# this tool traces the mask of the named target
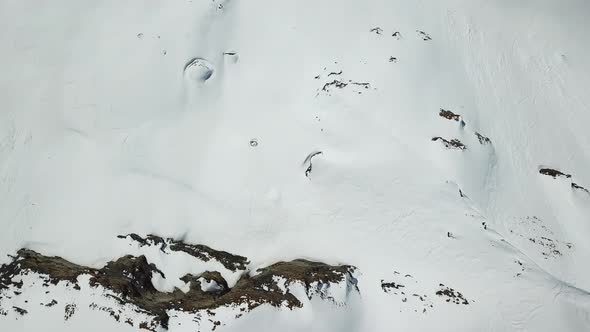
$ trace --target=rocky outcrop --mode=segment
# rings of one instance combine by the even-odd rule
[[[183,252],[203,261],[207,262],[213,259],[221,263],[226,268],[231,271],[245,270],[249,260],[245,257],[228,253],[229,252],[215,250],[205,245],[197,245],[189,244],[169,238],[165,239],[161,237],[153,235],[148,235],[144,238],[134,233],[126,235],[120,235],[117,237],[123,239],[128,238],[136,242],[141,246],[159,246],[161,251],[165,253],[169,251],[178,252]]]
[[[453,113],[452,111],[443,109],[440,109],[439,116],[440,116],[449,120],[459,121],[461,120],[461,116],[458,114]]]
[[[292,309],[302,307],[304,299],[299,298],[293,294],[292,287],[302,287],[306,295],[310,299],[315,296],[336,302],[330,291],[331,287],[339,285],[345,288],[347,293],[351,291],[358,292],[357,281],[353,274],[356,268],[346,265],[332,265],[300,259],[287,262],[280,262],[252,271],[247,270],[248,259],[244,257],[217,250],[201,245],[194,245],[171,239],[165,239],[152,235],[144,237],[135,234],[131,234],[122,238],[130,238],[143,246],[159,246],[162,251],[181,251],[201,260],[216,259],[231,271],[244,270],[236,285],[230,288],[221,273],[214,271],[205,271],[197,275],[188,274],[179,279],[188,284],[188,291],[176,289],[172,292],[160,292],[153,286],[152,279],[156,274],[165,279],[165,274],[147,260],[145,256],[124,256],[108,263],[99,269],[78,265],[58,257],[45,256],[29,249],[21,249],[9,264],[0,266],[0,299],[7,294],[2,289],[23,288],[23,281],[16,282],[16,277],[34,273],[38,274],[46,287],[64,282],[76,289],[80,289],[78,277],[82,275],[89,275],[89,286],[95,288],[101,287],[109,292],[109,297],[114,299],[120,306],[132,305],[138,313],[148,314],[151,318],[151,322],[141,322],[146,329],[155,330],[158,326],[167,329],[170,319],[168,312],[172,310],[194,313],[214,310],[221,307],[241,307],[243,313],[264,304]],[[108,313],[118,321],[123,317],[121,310],[92,303],[91,307]],[[76,311],[76,304],[67,304],[64,319],[69,319]],[[133,321],[126,319],[127,324],[134,325]]]
[[[540,168],[539,171],[539,173],[545,175],[550,176],[554,178],[561,177],[570,178],[573,176],[570,174],[566,174],[558,170],[549,168]]]

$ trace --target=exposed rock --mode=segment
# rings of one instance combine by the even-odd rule
[[[4,265],[0,268],[0,276],[7,287],[15,284],[11,280],[14,276],[36,272],[56,283],[60,281],[69,281],[83,273],[91,275],[89,283],[93,287],[101,286],[117,295],[109,295],[121,305],[131,304],[137,307],[137,312],[146,313],[154,319],[150,322],[141,322],[139,328],[155,331],[158,325],[167,330],[169,319],[168,310],[191,312],[214,309],[223,306],[237,307],[244,304],[249,311],[263,304],[279,307],[293,308],[302,306],[302,301],[290,292],[289,287],[295,284],[302,285],[308,297],[318,296],[324,299],[333,300],[328,291],[331,284],[345,282],[348,290],[358,291],[357,282],[353,275],[355,268],[347,265],[334,266],[305,260],[296,260],[289,262],[279,262],[264,268],[259,269],[255,275],[243,274],[234,287],[230,289],[226,281],[218,271],[208,271],[196,276],[189,274],[180,279],[190,284],[187,294],[178,289],[169,293],[157,291],[152,282],[153,275],[158,274],[165,279],[164,274],[153,264],[148,263],[145,257],[125,256],[108,263],[102,269],[94,269],[74,264],[59,257],[47,257],[30,250],[22,249],[10,264]],[[152,236],[142,238],[136,235],[128,235],[144,245],[156,244],[162,247],[169,244],[170,250],[195,252],[194,256],[200,259],[200,255],[213,255],[227,263],[226,267],[237,269],[234,263],[238,261],[238,266],[245,269],[247,258],[223,252],[219,252],[206,247],[208,251],[204,251],[197,245],[189,245]],[[119,322],[121,316],[121,310],[91,304],[91,309],[107,312]],[[70,319],[77,309],[76,304],[70,303],[65,306],[64,320]],[[201,286],[201,280],[209,282],[214,281],[219,287],[213,291],[204,291]]]
[[[477,137],[480,143],[480,144],[484,145],[487,144],[491,144],[491,140],[488,137],[484,136],[477,132],[475,132],[475,134]]]
[[[399,289],[405,287],[404,285],[395,283],[396,282],[384,282],[384,280],[381,280],[381,287],[384,292],[388,293],[392,290],[390,289]]]
[[[70,304],[67,304],[64,309],[64,320],[69,320],[75,313],[77,308],[76,304],[72,304],[74,303]]]
[[[142,297],[146,294],[156,292],[151,280],[154,273],[158,273],[164,278],[164,274],[153,264],[149,264],[145,256],[136,257],[127,255],[113,262],[109,262],[106,266],[95,272],[89,283],[93,286],[99,284],[104,287],[112,290],[122,295],[123,297],[132,298]]]
[[[456,114],[449,110],[441,109],[440,108],[439,116],[440,116],[449,120],[453,120],[457,121],[457,122],[461,120],[461,116],[458,114]]]
[[[370,29],[370,32],[374,32],[378,35],[381,35],[383,31],[380,27],[377,27]]]
[[[67,281],[75,284],[79,275],[90,272],[90,269],[69,262],[59,257],[51,257],[43,256],[29,249],[20,249],[15,258],[11,263],[0,266],[0,290],[10,285],[15,285],[19,289],[23,282],[14,284],[11,280],[14,276],[18,275],[20,271],[31,271],[48,276],[46,281],[54,285],[61,281]]]
[[[446,288],[444,284],[440,284],[441,289],[435,293],[439,296],[445,298],[446,298],[446,302],[451,302],[457,304],[461,304],[468,305],[469,301],[459,292],[453,289],[454,288],[447,287]]]
[[[428,34],[423,31],[417,30],[416,33],[417,31],[419,35],[422,40],[427,41],[433,40],[432,39]]]
[[[134,241],[138,242],[140,246],[160,246],[160,250],[166,253],[167,249],[171,251],[180,252],[184,252],[200,260],[207,262],[213,259],[221,263],[226,268],[231,271],[245,270],[248,263],[248,259],[242,256],[234,255],[224,251],[219,251],[204,245],[197,245],[189,244],[170,238],[164,239],[161,237],[154,235],[148,235],[144,238],[134,233],[126,235],[119,235],[118,238],[130,238]]]
[[[573,189],[577,189],[580,190],[585,191],[585,192],[590,194],[590,191],[587,189],[577,184],[572,182],[571,186]]]
[[[324,85],[322,89],[322,91],[328,92],[330,87],[333,86],[340,89],[344,88],[349,84],[338,80],[334,80],[331,82],[329,82]]]
[[[349,82],[344,82],[343,80],[339,79],[334,79],[333,81],[325,83],[321,90],[322,91],[328,94],[331,92],[331,88],[333,87],[339,89],[343,89],[350,85],[354,85],[364,87],[365,89],[369,89],[370,87],[370,83],[364,82],[357,82],[350,80],[347,81]]]
[[[23,316],[29,313],[28,312],[28,311],[19,307],[14,306],[12,307],[14,311],[18,313],[19,315]]]
[[[419,312],[424,314],[428,311],[434,308],[433,302],[428,297],[426,294],[420,294],[420,288],[417,281],[411,274],[406,274],[402,277],[398,271],[394,271],[394,280],[387,282],[381,280],[381,287],[384,292],[396,297],[400,298],[401,302],[405,310],[409,310],[417,313]],[[402,281],[405,284],[401,284]]]
[[[547,168],[541,168],[539,171],[539,173],[544,175],[551,176],[554,178],[561,177],[571,178],[571,174],[566,174],[558,170]]]
[[[434,137],[433,136],[432,141],[436,141],[440,140],[445,146],[445,147],[449,149],[453,149],[466,150],[467,146],[457,139],[451,139],[450,141],[445,139],[441,137]]]
[[[49,303],[45,304],[46,307],[51,307],[59,303],[54,299]]]
[[[528,254],[540,254],[545,259],[551,258],[556,259],[568,253],[568,251],[572,249],[574,245],[568,242],[564,242],[557,239],[553,231],[545,225],[543,221],[535,216],[517,220],[515,226],[509,229],[509,235],[516,240],[521,241],[522,248],[533,250],[533,252]]]

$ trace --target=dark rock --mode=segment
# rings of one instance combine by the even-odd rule
[[[587,189],[577,184],[572,182],[571,186],[573,189],[577,189],[580,190],[585,191],[585,192],[590,194],[590,191]]]
[[[127,298],[140,297],[147,293],[157,292],[152,284],[151,280],[154,273],[158,273],[164,278],[164,274],[153,264],[149,264],[145,256],[136,257],[127,255],[113,262],[109,262],[105,267],[95,272],[90,281],[91,286],[95,286],[99,284],[104,287],[112,290],[122,295]]]
[[[480,143],[480,144],[484,145],[487,144],[491,144],[491,140],[489,138],[484,136],[479,133],[475,132],[475,134],[477,137]]]
[[[19,315],[23,316],[29,313],[28,312],[28,311],[19,307],[14,306],[12,307],[14,311],[18,313]]]
[[[418,30],[415,32],[418,32],[419,36],[425,41],[429,41],[433,39],[428,35],[428,34],[423,31]]]
[[[74,315],[77,308],[76,304],[67,304],[64,309],[64,320],[68,320]]]
[[[154,274],[164,275],[154,264],[150,264],[144,256],[125,256],[108,263],[102,269],[94,269],[74,264],[57,257],[47,257],[30,250],[21,250],[12,263],[3,266],[0,270],[0,280],[7,282],[11,280],[7,277],[35,271],[46,274],[53,281],[71,280],[83,272],[91,275],[90,285],[94,287],[99,285],[114,292],[117,295],[108,295],[122,305],[131,304],[137,307],[137,311],[149,314],[154,317],[152,322],[141,322],[139,328],[155,331],[158,325],[167,330],[169,321],[168,311],[173,309],[188,312],[213,309],[223,306],[238,306],[244,303],[250,310],[262,304],[268,304],[278,307],[284,306],[291,308],[303,306],[301,301],[287,290],[284,294],[274,277],[283,277],[287,286],[294,283],[300,283],[304,286],[308,297],[318,295],[323,298],[324,294],[318,292],[316,283],[334,283],[345,282],[358,292],[357,282],[352,274],[356,268],[346,265],[335,266],[304,260],[296,260],[288,262],[279,262],[258,270],[256,275],[252,276],[245,272],[231,290],[219,272],[212,271],[205,272],[197,276],[187,275],[180,279],[186,282],[190,282],[189,291],[185,293],[178,289],[169,293],[157,291],[151,281]],[[236,266],[245,269],[247,258],[213,250],[205,246],[189,245],[179,242],[168,242],[171,250],[189,252],[196,257],[207,254],[225,263],[226,267],[237,270]],[[201,289],[200,278],[210,281],[215,281],[220,287],[218,291],[206,292]],[[116,320],[120,320],[120,313],[111,308],[91,305],[91,308],[107,312]],[[65,306],[64,320],[70,319],[77,309],[76,304],[70,303]],[[131,237],[146,245],[151,241],[160,245],[164,242],[153,236],[147,240],[137,236]]]
[[[539,171],[539,173],[544,175],[551,176],[554,178],[561,177],[571,178],[571,176],[570,174],[566,174],[558,170],[547,168],[541,168]]]
[[[390,289],[397,289],[404,288],[405,286],[401,284],[398,284],[394,282],[384,282],[382,279],[381,281],[381,287],[384,292],[388,293],[392,290]]]
[[[441,137],[434,137],[433,136],[432,141],[436,141],[440,140],[445,146],[445,147],[449,149],[453,149],[466,150],[467,146],[457,139],[451,139],[450,141],[445,139]]]
[[[339,80],[334,80],[331,82],[329,82],[324,85],[322,89],[322,91],[328,92],[329,87],[333,86],[340,89],[345,88],[348,84]]]
[[[440,116],[449,120],[459,121],[461,120],[461,116],[458,114],[453,113],[453,112],[448,110],[440,109],[439,116]]]
[[[374,32],[378,35],[381,35],[383,31],[380,27],[377,27],[370,29],[370,32]]]
[[[51,307],[59,303],[54,299],[49,303],[45,304],[46,307]]]
[[[445,287],[444,284],[440,284],[441,289],[435,293],[439,296],[442,297],[446,297],[446,302],[451,302],[457,304],[461,304],[468,305],[469,301],[466,299],[464,297],[461,293],[449,287]]]
[[[149,235],[144,238],[136,234],[130,234],[117,236],[120,238],[130,238],[140,244],[140,246],[151,245],[159,245],[161,251],[166,252],[167,247],[170,251],[184,252],[202,261],[207,262],[213,259],[220,262],[227,269],[234,272],[238,270],[245,270],[248,263],[249,263],[246,257],[231,254],[227,252],[216,250],[204,245],[199,245],[189,244],[170,238],[166,239],[153,235]]]
[[[0,289],[6,288],[9,285],[13,285],[18,288],[22,287],[22,282],[14,283],[10,280],[22,271],[33,272],[47,276],[47,281],[54,285],[61,281],[67,281],[77,285],[77,277],[83,273],[87,273],[91,270],[69,262],[59,257],[49,257],[43,256],[29,249],[20,249],[15,258],[11,263],[0,266]]]

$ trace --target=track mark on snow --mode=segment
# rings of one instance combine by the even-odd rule
[[[316,151],[309,154],[308,155],[305,159],[303,163],[303,165],[308,165],[307,169],[306,167],[305,176],[309,178],[310,178],[313,167],[312,166],[312,161],[313,157],[323,154],[324,153],[320,151]]]
[[[183,70],[186,77],[192,80],[199,82],[205,82],[213,77],[215,70],[213,64],[207,60],[199,57],[195,57],[188,61],[185,66]]]

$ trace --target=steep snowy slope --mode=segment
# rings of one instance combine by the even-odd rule
[[[39,2],[2,0],[0,4],[0,40],[4,46],[0,56],[0,263],[9,264],[21,247],[46,256],[60,256],[88,273],[77,276],[80,290],[63,281],[52,286],[48,296],[35,273],[0,278],[0,330],[35,331],[41,323],[49,331],[135,331],[140,326],[109,318],[109,310],[121,310],[121,315],[151,315],[133,311],[139,300],[121,305],[103,294],[118,295],[109,285],[89,287],[89,272],[100,274],[104,265],[128,254],[144,256],[167,276],[153,272],[153,292],[189,291],[190,284],[178,279],[188,273],[196,275],[214,268],[235,291],[244,271],[255,277],[259,268],[299,259],[357,267],[345,282],[323,284],[329,291],[310,296],[309,289],[274,281],[282,291],[293,293],[304,305],[300,308],[263,305],[240,315],[239,307],[221,306],[210,312],[170,312],[169,330],[272,331],[583,331],[590,330],[590,241],[590,157],[590,98],[585,90],[590,84],[590,61],[587,54],[590,3],[582,0],[549,1],[468,0],[422,1],[378,0],[271,1],[267,0],[117,1],[112,0]],[[220,261],[202,261],[116,236],[153,234],[246,257],[245,269],[225,270]],[[69,303],[81,309],[68,316]],[[355,281],[359,293],[349,289]]]

